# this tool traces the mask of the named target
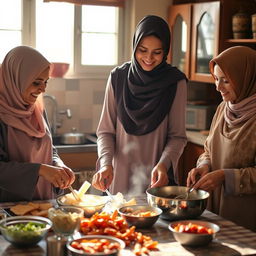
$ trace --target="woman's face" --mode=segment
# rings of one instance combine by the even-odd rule
[[[216,90],[220,92],[222,97],[225,102],[229,101],[232,103],[234,103],[237,98],[236,94],[229,81],[224,74],[220,68],[217,64],[215,64],[214,69],[214,76],[216,88]]]
[[[38,96],[45,91],[47,85],[47,81],[49,78],[49,68],[48,68],[42,72],[32,83],[32,84],[27,87],[21,95],[23,99],[27,104],[31,105],[35,103],[36,101]]]
[[[153,36],[147,36],[143,38],[142,38],[140,42],[137,47],[135,54],[136,59],[142,68],[142,69],[146,71],[150,71],[152,70],[162,62],[164,54],[164,51],[162,47],[162,42],[157,37]]]

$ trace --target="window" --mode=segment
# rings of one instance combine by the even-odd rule
[[[74,68],[74,74],[92,76],[106,76],[112,68],[122,62],[121,36],[121,24],[122,12],[120,7],[87,5],[76,5],[68,3],[58,3],[54,2],[46,3],[41,0],[0,0],[0,45],[1,49],[0,64],[3,58],[10,49],[18,45],[29,45],[38,49],[50,62],[69,62]]]
[[[21,11],[22,5],[22,1],[20,0],[14,0],[10,1],[6,0],[0,2],[0,36],[1,40],[0,41],[0,63],[1,63],[7,52],[14,47],[21,44],[22,42],[22,15]],[[12,15],[9,14],[11,13]]]

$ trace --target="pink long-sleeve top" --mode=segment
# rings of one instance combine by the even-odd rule
[[[163,163],[168,170],[172,165],[174,172],[174,176],[177,183],[178,179],[178,161],[187,142],[185,126],[185,110],[187,99],[187,85],[185,80],[178,81],[176,95],[169,113],[158,127],[153,131],[142,136],[138,136],[127,134],[117,116],[117,111],[110,76],[107,83],[104,102],[101,116],[97,131],[98,141],[97,140],[98,150],[98,158],[96,166],[97,170],[107,165],[112,165],[114,170],[114,178],[109,190],[113,193],[121,192],[124,193],[139,194],[144,193],[150,184],[151,172],[154,167],[157,163]]]

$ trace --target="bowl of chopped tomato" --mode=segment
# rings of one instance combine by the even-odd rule
[[[67,248],[69,252],[72,256],[81,256],[79,255],[88,256],[92,255],[95,256],[114,256],[118,255],[119,251],[124,248],[125,248],[125,242],[120,239],[117,238],[112,236],[102,235],[85,235],[78,239],[75,239],[67,243]]]
[[[133,205],[131,206],[125,206],[118,209],[118,213],[126,220],[129,225],[130,226],[134,226],[138,228],[148,228],[154,225],[157,220],[162,212],[160,208],[147,205]]]
[[[220,229],[219,226],[213,223],[207,221],[195,220],[185,220],[183,221],[179,221],[171,222],[169,225],[169,230],[172,232],[175,239],[177,241],[183,245],[190,246],[203,246],[208,244],[212,241],[216,234]]]

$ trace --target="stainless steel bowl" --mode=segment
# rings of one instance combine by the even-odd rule
[[[75,144],[73,145],[84,144],[86,140],[85,134],[83,133],[75,132],[71,132],[69,133],[65,133],[61,135],[61,139],[60,139],[62,144],[70,145]]]
[[[171,220],[190,219],[195,218],[200,216],[206,208],[207,202],[208,196],[209,198],[209,193],[203,190],[193,190],[189,195],[188,199],[175,199],[176,196],[186,194],[187,187],[179,186],[162,186],[164,187],[151,188],[146,191],[147,196],[147,200],[149,205],[158,207],[162,210],[162,214],[160,216],[162,219]]]
[[[112,236],[100,235],[88,235],[81,237],[82,238],[72,240],[67,243],[67,247],[69,254],[71,254],[73,256],[82,256],[80,255],[87,256],[115,256],[119,255],[119,251],[124,248],[125,248],[125,242],[120,239],[117,238]],[[91,240],[93,239],[97,239],[95,240],[101,239],[105,239],[111,242],[118,243],[119,245],[119,249],[110,250],[107,252],[98,252],[92,253],[86,252],[81,249],[77,249],[71,246],[73,242],[77,243],[81,243],[84,240]]]
[[[154,225],[157,220],[162,212],[162,210],[157,207],[155,207],[147,205],[133,205],[131,206],[125,206],[118,209],[119,214],[127,221],[128,225],[132,226],[136,226],[138,228],[148,228]],[[146,212],[148,211],[153,212],[156,214],[153,216],[147,216],[142,217],[134,215],[132,215],[132,213],[141,212]]]
[[[0,221],[0,229],[3,236],[6,240],[15,246],[23,247],[35,245],[36,244],[44,238],[49,230],[52,226],[52,223],[48,218],[36,216],[17,216],[13,217],[8,217]],[[27,228],[29,227],[23,228],[22,229],[21,227],[29,223],[33,223],[33,225],[37,225],[38,223],[38,226],[43,224],[46,227],[38,227],[38,228],[34,230]],[[15,226],[19,226],[20,228],[18,228]]]
[[[170,231],[172,231],[174,237],[176,241],[177,241],[183,245],[190,246],[201,246],[206,245],[212,241],[216,234],[220,229],[219,226],[213,223],[205,221],[195,220],[182,220],[184,221],[179,221],[171,222],[168,227]],[[202,226],[212,230],[214,232],[211,234],[206,234],[190,233],[180,232],[175,230],[174,227],[179,224],[187,225],[190,223]]]

